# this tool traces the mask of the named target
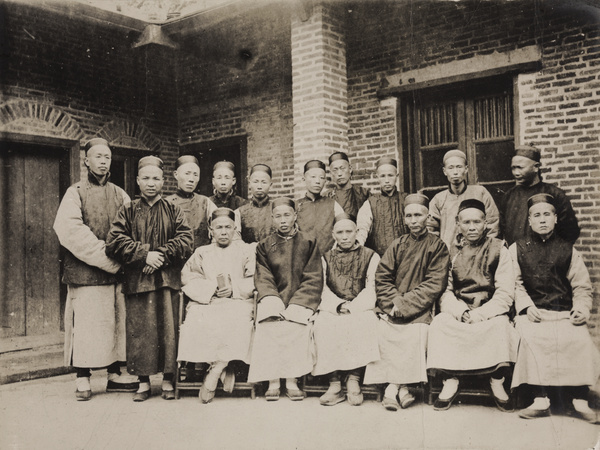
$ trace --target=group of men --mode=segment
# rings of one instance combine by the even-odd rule
[[[195,193],[201,171],[195,156],[185,155],[176,161],[177,193],[163,199],[163,162],[155,156],[142,157],[137,168],[141,198],[131,201],[121,189],[109,182],[111,151],[105,139],[91,139],[85,147],[88,178],[69,188],[61,204],[54,227],[66,251],[64,280],[68,285],[65,358],[77,371],[76,396],[79,401],[91,398],[90,369],[108,367],[107,391],[135,391],[134,401],[145,401],[151,394],[149,375],[163,372],[162,398],[174,399],[174,377],[178,361],[187,363],[191,374],[200,362],[207,366],[199,396],[203,403],[211,403],[220,380],[227,392],[234,388],[235,376],[229,362],[242,361],[249,365],[248,382],[267,382],[266,400],[279,400],[284,379],[286,396],[301,401],[305,395],[297,380],[307,374],[328,376],[329,387],[319,400],[327,407],[348,400],[353,406],[363,403],[362,384],[385,384],[383,406],[390,411],[409,407],[415,400],[412,386],[428,381],[427,372],[441,374],[444,384],[433,408],[447,410],[460,392],[460,386],[466,376],[487,375],[497,407],[505,412],[513,408],[504,381],[512,374],[512,388],[527,385],[535,400],[518,414],[525,419],[550,415],[550,399],[567,394],[575,413],[589,422],[597,419],[587,402],[587,391],[600,375],[600,356],[584,324],[588,321],[592,302],[590,277],[574,244],[580,231],[570,202],[561,189],[541,181],[539,149],[519,146],[511,162],[516,185],[507,192],[499,209],[485,187],[467,184],[467,156],[457,149],[446,152],[442,166],[450,186],[429,200],[424,194],[404,194],[397,189],[397,161],[382,157],[375,166],[381,192],[374,194],[351,182],[352,169],[347,154],[338,151],[328,158],[333,187],[327,187],[327,166],[316,159],[304,164],[305,196],[296,201],[286,197],[271,199],[272,171],[265,163],[253,166],[249,174],[250,202],[235,194],[235,169],[232,163],[222,160],[213,167],[214,196],[209,198]],[[187,301],[185,321],[178,330],[179,290]],[[139,377],[135,383],[121,375],[119,361],[126,361],[129,374]]]

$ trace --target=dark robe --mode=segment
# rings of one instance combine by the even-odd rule
[[[248,202],[248,200],[236,195],[232,192],[224,195],[217,193],[210,197],[210,200],[219,208],[223,208],[223,207],[235,210]]]
[[[391,243],[396,239],[409,231],[404,222],[404,216],[403,212],[404,200],[407,194],[394,189],[393,193],[390,196],[383,193],[374,194],[368,198],[370,204],[373,220],[370,233],[365,245],[374,250],[382,257]]]
[[[534,232],[530,238],[519,239],[516,243],[517,257],[521,272],[524,287],[536,307],[554,311],[570,311],[573,306],[573,294],[571,284],[567,276],[572,258],[572,245],[553,233],[545,242]]]
[[[270,235],[276,230],[273,226],[272,221],[272,210],[271,208],[272,202],[269,196],[267,196],[260,202],[253,198],[252,201],[242,205],[239,209],[241,224],[241,237],[244,242],[249,243],[258,242]]]
[[[194,234],[194,241],[193,250],[201,246],[210,244],[211,242],[208,231],[208,218],[207,205],[209,200],[206,196],[194,193],[188,193],[178,189],[176,193],[165,198],[173,204],[178,206],[184,211],[188,224],[191,228]]]
[[[314,237],[299,231],[292,237],[283,237],[277,233],[274,233],[258,243],[256,254],[255,288],[258,292],[258,301],[267,296],[275,296],[280,298],[286,307],[290,304],[296,304],[317,311],[323,286],[323,271],[320,254]]]
[[[527,200],[532,196],[541,193],[546,193],[552,195],[555,200],[557,217],[558,221],[556,225],[556,233],[565,240],[571,243],[575,243],[580,234],[580,230],[576,216],[569,199],[563,190],[554,185],[542,182],[540,182],[532,186],[526,187],[517,184],[507,191],[502,200],[500,209],[500,230],[508,245],[510,245],[519,239],[530,236],[531,232],[528,222],[528,211]]]
[[[346,213],[356,217],[360,208],[370,195],[370,191],[362,186],[358,185],[353,185],[348,189],[341,189],[337,188],[333,197]]]
[[[346,301],[351,301],[365,288],[367,271],[374,251],[362,246],[357,246],[351,250],[347,251],[343,251],[337,247],[328,252],[323,256],[327,264],[326,277],[326,281],[327,285],[335,295]]]
[[[113,224],[106,241],[106,252],[108,256],[122,263],[125,271],[125,281],[123,291],[126,296],[126,319],[128,372],[134,375],[151,375],[159,372],[174,373],[176,369],[176,348],[178,329],[177,325],[181,268],[192,252],[193,234],[187,223],[183,210],[162,198],[151,206],[141,197],[121,208]],[[162,268],[149,275],[142,274],[148,251],[159,251],[165,256],[165,262]]]
[[[446,245],[437,236],[427,233],[415,238],[407,233],[394,241],[387,250],[381,260],[376,273],[377,308],[381,312],[391,315],[394,305],[399,311],[401,316],[389,318],[395,324],[422,323],[430,323],[432,319],[432,308],[446,288],[448,280],[449,261],[449,254]]]
[[[318,196],[313,200],[306,196],[297,201],[297,221],[299,229],[304,232],[313,234],[317,240],[320,253],[323,254],[332,248],[334,241],[332,233],[335,216],[335,201],[333,198]]]

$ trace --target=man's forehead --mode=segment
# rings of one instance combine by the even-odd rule
[[[339,159],[330,163],[330,169],[339,168],[347,168],[350,166],[349,162],[343,159]]]
[[[192,162],[191,162],[180,165],[176,170],[176,172],[180,173],[184,173],[190,171],[194,171],[199,172],[200,169],[198,165]]]
[[[340,220],[335,223],[333,228],[335,232],[336,231],[344,229],[356,229],[357,227],[356,223],[349,219],[343,219],[345,220]]]
[[[537,212],[550,212],[554,214],[555,210],[554,206],[548,203],[544,203],[540,202],[535,204],[529,208],[529,214],[533,214]]]
[[[272,210],[272,214],[277,214],[277,213],[281,214],[290,212],[293,213],[294,213],[294,208],[290,207],[292,206],[284,205],[279,205],[281,206],[277,206]]]
[[[421,212],[428,213],[428,208],[425,206],[420,204],[412,203],[405,206],[405,214]]]
[[[105,145],[101,144],[97,144],[88,149],[87,154],[87,155],[100,153],[104,154],[109,153],[107,154],[111,154],[111,151],[109,147]]]
[[[154,175],[163,176],[163,170],[156,166],[149,165],[141,168],[138,172],[138,176],[156,176]]]
[[[511,161],[513,165],[526,165],[524,166],[532,165],[536,164],[536,162],[528,158],[522,156],[516,155],[517,156],[513,156],[512,161]]]
[[[317,176],[322,175],[324,176],[326,172],[322,169],[317,167],[313,168],[312,168],[306,171],[304,175],[305,177],[310,176]]]

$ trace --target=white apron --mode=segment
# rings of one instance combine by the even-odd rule
[[[516,328],[521,337],[512,382],[513,389],[522,384],[544,386],[591,386],[595,384],[600,374],[600,355],[592,340],[586,325],[578,326],[572,325],[569,320],[569,312],[557,312],[541,310],[543,321],[538,323],[530,322],[526,315],[520,315],[515,318]]]
[[[253,299],[245,300],[225,298],[221,299],[213,298],[208,306],[194,302],[190,302],[187,311],[185,320],[180,329],[178,361],[199,362],[213,363],[211,362],[240,360],[249,364],[249,355],[253,329],[252,315],[253,311]]]
[[[350,370],[364,366],[373,361],[379,360],[380,356],[377,331],[378,319],[373,311],[367,311],[354,314],[338,315],[327,312],[320,311],[314,324],[314,337],[316,352],[316,364],[311,374],[316,375],[327,374],[337,370]]]
[[[406,384],[427,382],[426,361],[427,336],[429,325],[422,323],[399,325],[393,324],[383,319],[378,320],[378,337],[381,359],[367,364],[364,380],[364,384],[378,384],[383,383]]]
[[[510,324],[507,315],[497,316],[485,321],[469,324],[460,322],[448,313],[439,313],[429,326],[427,358],[427,368],[466,371],[491,368],[503,363],[516,361],[516,355],[519,339],[518,334]]]
[[[64,364],[82,368],[98,368],[105,367],[116,361],[126,361],[125,304],[124,296],[121,291],[121,285],[111,284],[94,286],[68,286],[64,320],[65,331]]]
[[[310,373],[313,368],[313,361],[314,347],[311,336],[313,324],[303,325],[287,321],[277,321],[275,322],[266,322],[257,324],[253,342],[248,382],[257,382],[285,378],[296,378]]]

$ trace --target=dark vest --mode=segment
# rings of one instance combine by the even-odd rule
[[[391,196],[384,195],[380,193],[373,195],[368,198],[372,210],[373,221],[370,234],[365,245],[374,250],[382,257],[391,243],[397,238],[409,231],[405,226],[403,214],[403,206],[406,195],[395,190]]]
[[[360,246],[355,249],[347,252],[342,251],[336,248],[324,254],[324,258],[327,264],[326,277],[326,283],[333,293],[346,301],[351,301],[365,288],[366,282],[366,276],[369,264],[375,251],[364,247]]]
[[[523,238],[516,241],[518,262],[520,267],[524,286],[536,307],[554,311],[569,311],[572,307],[572,289],[567,274],[571,263],[572,253],[572,245],[554,234],[548,240],[542,241],[538,234],[528,238]]]
[[[80,197],[83,221],[98,239],[105,241],[113,221],[124,202],[122,193],[120,188],[110,182],[100,185],[95,177],[90,173],[87,180],[81,181],[74,185]],[[67,250],[65,254],[63,272],[63,283],[71,285],[80,285],[87,286],[112,284],[117,282],[116,274],[111,274],[81,261]]]
[[[258,242],[270,235],[272,232],[276,231],[272,224],[272,203],[268,195],[261,203],[254,200],[241,206],[239,209],[241,224],[241,237],[244,242],[249,243]]]
[[[316,237],[320,253],[323,254],[332,248],[334,241],[332,233],[335,215],[335,199],[328,197],[319,197],[313,200],[305,196],[297,201],[297,221],[299,229],[304,232],[313,234]]]
[[[225,195],[224,196],[220,194],[216,194],[210,197],[210,200],[219,208],[223,208],[223,207],[235,210],[249,201],[232,193]]]
[[[207,210],[208,198],[202,195],[193,193],[189,194],[182,191],[178,190],[176,194],[171,195],[166,198],[169,202],[180,207],[183,210],[189,225],[192,229],[194,234],[194,246],[193,250],[201,246],[207,245],[211,243],[210,237],[209,239]]]
[[[360,208],[369,196],[369,191],[361,186],[351,186],[351,188],[346,190],[337,189],[335,193],[334,198],[346,213],[356,217]]]
[[[458,299],[462,300],[473,308],[476,308],[486,303],[493,295],[495,291],[495,274],[499,262],[501,249],[503,246],[503,241],[492,238],[486,238],[479,245],[475,246],[466,245],[458,250],[458,251],[452,258],[452,272],[453,288],[455,295]]]

